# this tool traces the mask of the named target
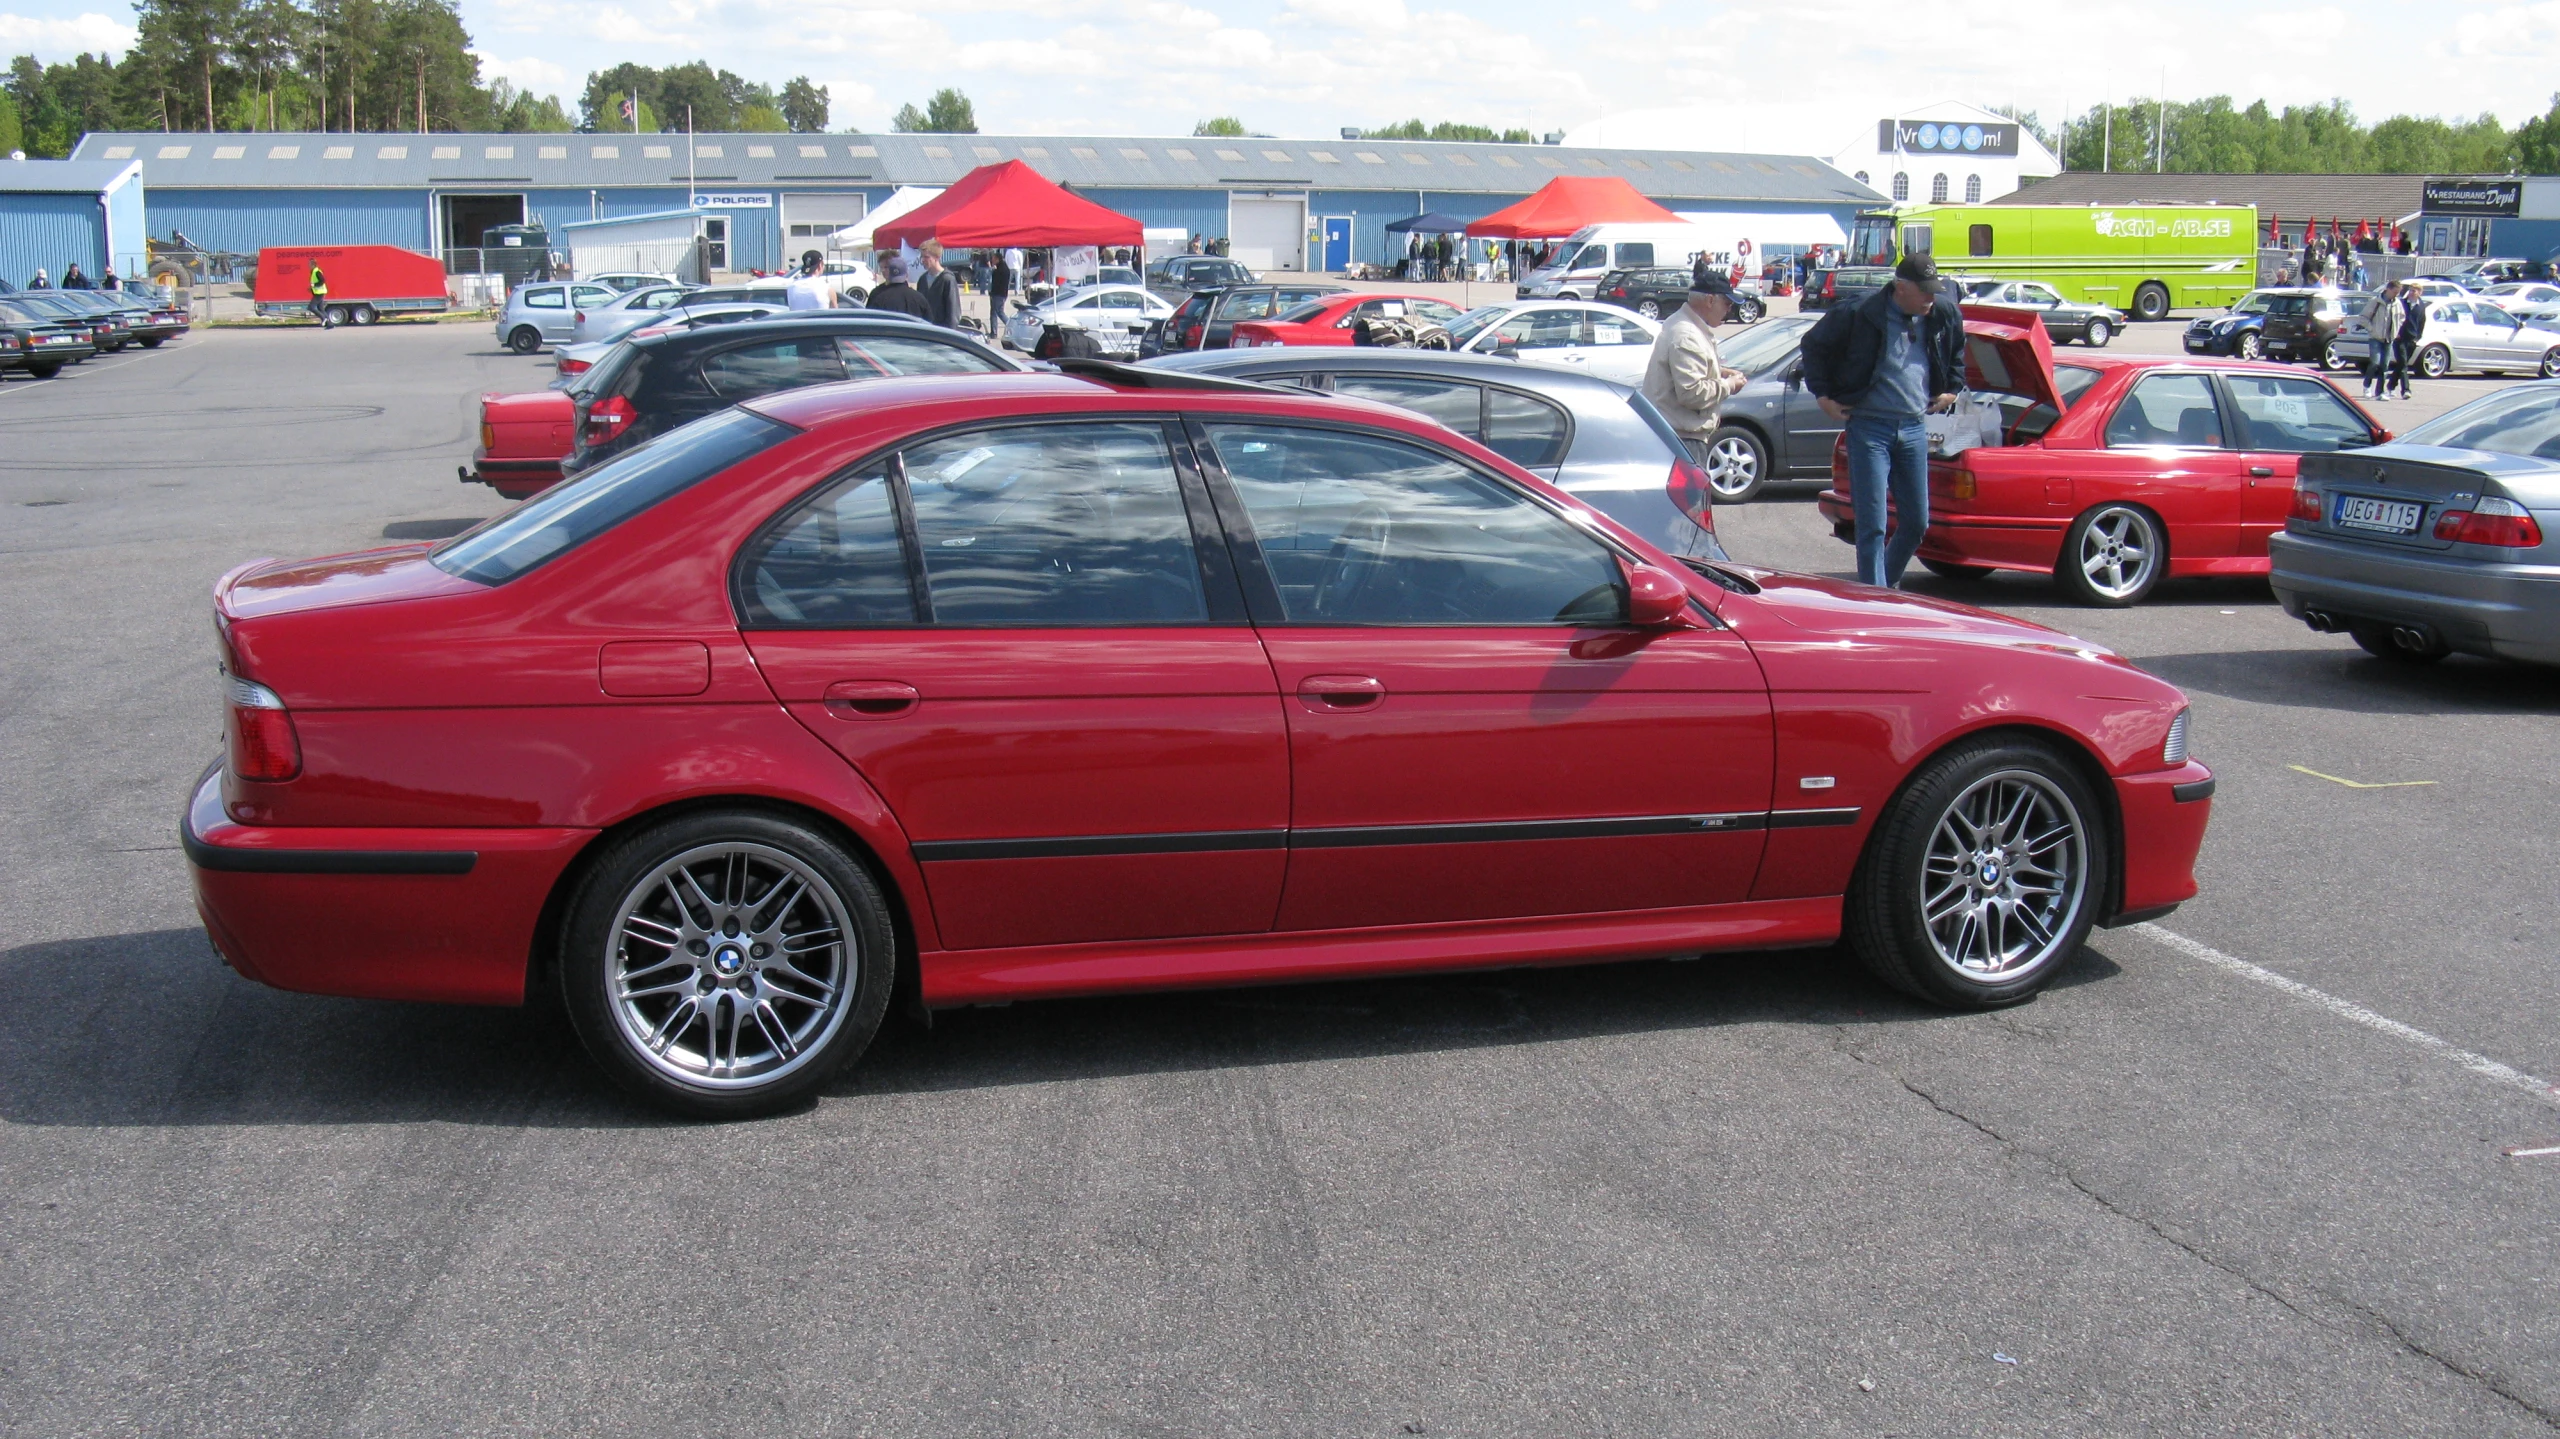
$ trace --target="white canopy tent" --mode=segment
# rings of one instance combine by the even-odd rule
[[[833,232],[827,237],[830,249],[840,251],[870,251],[873,247],[873,234],[880,225],[899,219],[942,194],[942,187],[901,186],[877,207],[868,211],[858,223]]]

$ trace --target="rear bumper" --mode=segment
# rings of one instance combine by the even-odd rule
[[[559,483],[564,479],[560,458],[527,458],[492,456],[484,449],[475,448],[470,466],[458,467],[459,482],[487,484],[509,499],[523,499]]]
[[[2358,622],[2429,627],[2454,650],[2479,656],[2560,665],[2560,566],[2481,563],[2446,554],[2397,552],[2286,531],[2270,537],[2270,584],[2286,613],[2324,629]]]
[[[593,831],[564,829],[358,829],[264,828],[232,824],[223,811],[218,766],[200,778],[179,825],[200,916],[224,959],[243,976],[281,989],[358,997],[487,1004],[521,1004],[542,910],[555,884]]]
[[[2123,833],[2123,886],[2112,924],[2157,916],[2198,893],[2194,869],[2210,816],[2215,778],[2205,765],[2191,761],[2177,768],[2114,780]]]

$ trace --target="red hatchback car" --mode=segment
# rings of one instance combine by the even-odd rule
[[[335,994],[508,1004],[553,987],[597,1061],[638,1093],[698,1116],[753,1114],[803,1095],[868,1044],[897,985],[932,1007],[1075,994],[1827,944],[1843,936],[1885,980],[1943,1005],[2000,1005],[2035,993],[2097,923],[2129,923],[2190,898],[2213,778],[2188,756],[2184,697],[2101,648],[1977,610],[1826,581],[1670,558],[1484,448],[1398,409],[1211,378],[1076,362],[1068,374],[896,379],[778,393],[690,424],[445,543],[240,567],[216,585],[228,752],[192,795],[181,832],[208,932],[238,972],[278,987]]]
[[[2119,607],[2140,602],[2166,577],[2269,574],[2268,537],[2284,529],[2300,455],[2375,445],[2391,438],[2388,431],[2325,378],[2288,365],[2180,356],[2092,355],[2058,364],[2035,312],[1966,306],[1969,379],[1978,391],[2002,397],[1999,442],[1930,461],[1930,524],[1917,557],[1931,571],[1952,578],[1977,578],[2002,569],[2050,574],[2084,604]],[[1835,446],[1832,486],[1817,498],[1821,512],[1844,541],[1855,538],[1844,449]]]
[[[1458,308],[1432,296],[1373,292],[1346,292],[1310,300],[1268,319],[1236,323],[1232,343],[1236,349],[1266,346],[1351,346],[1358,342],[1358,327],[1366,320],[1404,320],[1445,327],[1464,313]]]

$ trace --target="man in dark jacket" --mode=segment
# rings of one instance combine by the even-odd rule
[[[922,319],[931,319],[926,300],[907,281],[907,269],[902,256],[892,253],[881,256],[878,266],[883,282],[871,291],[867,308],[901,312]]]
[[[2403,286],[2401,295],[2402,317],[2393,345],[2392,374],[2396,376],[2400,399],[2414,399],[2411,379],[2428,318],[2428,300],[2413,282]]]
[[[959,290],[957,278],[944,268],[940,241],[927,239],[917,247],[925,274],[915,283],[915,290],[926,306],[925,317],[932,323],[945,328],[959,329]]]
[[[1891,283],[1856,305],[1832,309],[1806,334],[1801,346],[1804,381],[1826,414],[1844,423],[1859,577],[1865,584],[1898,586],[1928,524],[1926,412],[1952,410],[1964,381],[1962,318],[1954,302],[1939,293],[1936,266],[1928,254],[1904,256]],[[1888,492],[1895,518],[1888,543]]]

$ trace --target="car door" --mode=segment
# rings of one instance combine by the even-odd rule
[[[967,949],[1262,932],[1272,927],[1285,871],[1290,785],[1287,733],[1272,669],[1242,608],[1224,546],[1174,434],[1156,421],[1068,420],[984,427],[924,439],[838,479],[758,534],[738,561],[736,599],[756,660],[791,713],[860,771],[895,816],[921,866],[943,948]]]
[[[1628,312],[1593,308],[1582,313],[1582,367],[1589,373],[1625,384],[1640,384],[1650,357],[1654,337]]]
[[[2102,430],[2103,449],[2054,452],[2071,458],[2075,514],[2112,501],[2138,504],[2159,515],[2166,525],[2172,560],[2226,558],[2236,554],[2246,467],[2239,452],[2231,447],[2212,377],[2203,371],[2163,371],[2143,375],[2117,402]]]
[[[2541,355],[2552,340],[2546,333],[2526,328],[2499,306],[2485,300],[2472,304],[2473,320],[2483,361],[2488,367],[2515,370],[2539,367]]]
[[[1511,484],[1417,441],[1319,425],[1208,421],[1194,426],[1281,692],[1293,759],[1290,857],[1278,928],[1308,930],[1687,907],[1745,899],[1758,862],[1771,789],[1771,721],[1765,683],[1747,646],[1722,627],[1639,631],[1627,627],[1621,563],[1592,531]]]
[[[567,287],[558,285],[524,286],[518,292],[516,302],[524,318],[530,321],[546,342],[557,343],[565,341],[574,331],[574,313],[568,309]]]
[[[2365,447],[2378,442],[2378,434],[2327,383],[2310,377],[2234,372],[2221,375],[2233,422],[2232,442],[2239,451],[2244,467],[2235,554],[2242,558],[2265,558],[2270,536],[2284,529],[2301,454]]]
[[[2483,362],[2478,327],[2473,323],[2471,305],[2465,301],[2443,301],[2431,306],[2423,340],[2444,346],[2458,368],[2478,368]]]
[[[542,323],[545,340],[555,342],[565,342],[573,338],[577,316],[586,311],[600,309],[614,298],[614,292],[603,285],[579,284],[567,287],[566,309],[545,312]]]

